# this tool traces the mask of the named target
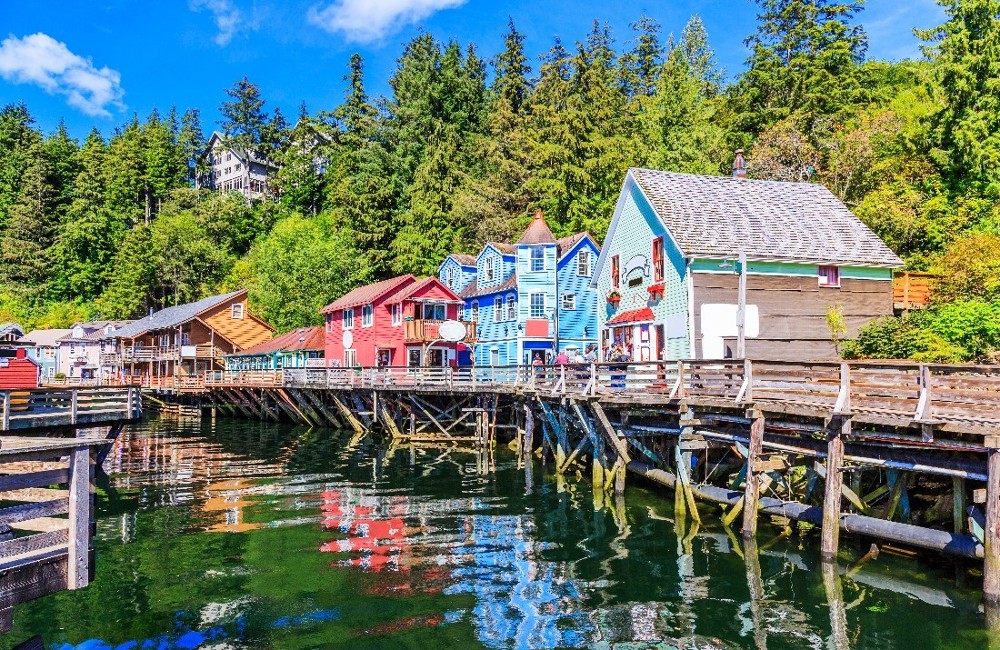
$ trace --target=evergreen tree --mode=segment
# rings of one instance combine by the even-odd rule
[[[664,49],[659,37],[660,25],[655,19],[644,16],[637,21],[630,24],[630,28],[636,35],[633,48],[621,58],[623,90],[629,98],[648,97],[655,94],[660,72],[663,62]]]
[[[133,116],[131,122],[122,129],[118,130],[109,142],[107,155],[105,159],[105,177],[108,207],[130,225],[146,221],[146,159],[142,131],[137,117]]]
[[[185,169],[185,179],[192,184],[196,178],[207,170],[207,166],[202,157],[206,149],[207,142],[201,127],[200,113],[199,109],[189,109],[182,115],[180,127],[178,131],[177,142]]]
[[[31,126],[34,122],[24,102],[9,104],[0,109],[0,232],[6,226],[11,207],[18,199],[22,176],[29,163],[29,153],[34,145],[41,140],[41,135]]]
[[[960,185],[969,181],[1000,182],[1000,88],[997,83],[1000,73],[1000,0],[938,0],[948,15],[948,21],[937,28],[917,33],[933,45],[926,50],[935,58],[936,82],[944,106],[935,120],[941,153],[937,157],[947,168],[952,178]]]
[[[853,70],[864,57],[868,40],[862,27],[852,22],[855,14],[863,8],[864,0],[757,0],[761,8],[758,18],[758,30],[745,41],[753,52],[747,62],[748,68],[734,88],[732,97],[737,107],[736,130],[755,135],[781,120],[792,117],[810,131],[818,119],[836,115],[851,108],[863,95]]]
[[[97,302],[98,309],[104,317],[115,319],[128,319],[142,317],[149,308],[158,308],[161,304],[157,292],[157,279],[159,270],[157,263],[158,252],[154,247],[150,226],[141,225],[129,231],[115,255],[113,266],[115,270],[106,289],[101,295]]]
[[[64,121],[60,120],[57,130],[52,135],[45,139],[43,146],[44,154],[47,158],[51,175],[48,181],[54,191],[53,201],[51,208],[55,213],[56,220],[62,220],[66,210],[73,198],[75,190],[74,185],[75,179],[79,171],[79,162],[78,158],[79,142],[75,139],[70,137]]]
[[[27,150],[29,162],[21,177],[21,186],[15,203],[11,206],[7,225],[0,236],[0,281],[24,290],[40,287],[46,279],[48,270],[45,253],[52,242],[57,224],[57,217],[52,210],[57,197],[56,189],[51,184],[53,171],[41,143],[36,143]]]
[[[176,140],[176,133],[169,121],[161,120],[158,113],[155,109],[142,127],[142,144],[144,176],[142,189],[144,212],[146,223],[159,211],[163,200],[169,192],[183,184],[186,170],[185,157]]]
[[[225,145],[244,149],[253,150],[262,143],[269,127],[268,115],[264,109],[265,101],[260,94],[259,88],[245,77],[225,91],[230,101],[224,101],[220,108],[222,119],[217,122],[223,130]]]
[[[716,96],[721,90],[725,74],[718,68],[714,53],[709,44],[707,31],[699,15],[693,15],[683,29],[678,44],[687,62],[690,74],[701,83],[701,94],[705,97],[710,98]]]

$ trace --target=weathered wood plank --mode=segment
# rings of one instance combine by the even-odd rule
[[[68,498],[61,498],[35,503],[29,503],[0,509],[0,521],[12,525],[19,522],[23,522],[41,517],[49,517],[68,513]]]
[[[50,547],[65,545],[68,539],[68,529],[62,529],[13,539],[8,541],[0,542],[0,558],[8,558],[29,553]]]
[[[66,483],[69,479],[69,472],[67,468],[56,470],[51,470],[23,475],[14,474],[4,475],[0,475],[0,493],[25,488],[33,488]]]

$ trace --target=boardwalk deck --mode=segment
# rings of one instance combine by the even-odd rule
[[[88,585],[93,567],[90,550],[95,465],[126,422],[140,419],[142,412],[140,390],[135,387],[73,387],[0,391],[0,632],[10,630],[14,605],[63,589],[78,589]],[[95,429],[107,428],[106,435],[98,435]]]

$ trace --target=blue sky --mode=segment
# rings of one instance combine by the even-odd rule
[[[666,33],[679,33],[689,16],[696,13],[704,19],[719,62],[731,76],[740,72],[747,53],[742,41],[755,27],[756,5],[749,0],[641,0],[631,3],[603,0],[276,0],[174,0],[141,3],[135,0],[41,1],[23,0],[6,4],[0,34],[0,104],[24,100],[42,129],[50,132],[63,117],[74,135],[82,138],[95,125],[106,135],[136,112],[143,118],[155,107],[165,112],[171,105],[201,108],[206,130],[212,130],[225,89],[244,75],[260,86],[270,108],[277,105],[292,118],[303,99],[311,112],[334,108],[343,97],[343,77],[349,55],[357,50],[365,57],[368,88],[372,94],[388,93],[387,81],[405,42],[423,30],[441,38],[476,43],[484,59],[499,52],[509,16],[527,36],[526,48],[532,58],[549,49],[556,34],[568,44],[584,38],[595,18],[611,24],[620,47],[629,37],[628,24],[643,14],[657,18]],[[870,58],[896,59],[919,56],[919,43],[911,30],[941,23],[945,15],[933,0],[871,0],[859,19],[870,33]]]

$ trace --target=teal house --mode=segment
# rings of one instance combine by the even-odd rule
[[[439,278],[464,300],[464,320],[476,323],[476,343],[466,361],[479,366],[495,366],[529,364],[534,360],[551,361],[559,351],[585,351],[588,345],[597,343],[597,301],[591,283],[600,248],[588,233],[579,233],[558,239],[554,237],[539,210],[516,244],[487,243],[477,256],[452,254],[439,266]]]
[[[739,357],[739,331],[742,325],[745,357],[775,359],[825,359],[837,355],[826,317],[829,308],[842,309],[850,337],[872,319],[892,314],[892,270],[902,266],[901,260],[831,192],[818,183],[747,180],[741,151],[737,153],[733,177],[695,175],[634,168],[628,170],[591,284],[597,295],[597,317],[603,355],[615,344],[636,361],[705,358],[709,359]]]
[[[237,353],[225,355],[225,369],[231,371],[243,371],[247,370],[264,371],[273,371],[288,368],[323,367],[325,341],[323,328],[317,326],[296,329]]]

